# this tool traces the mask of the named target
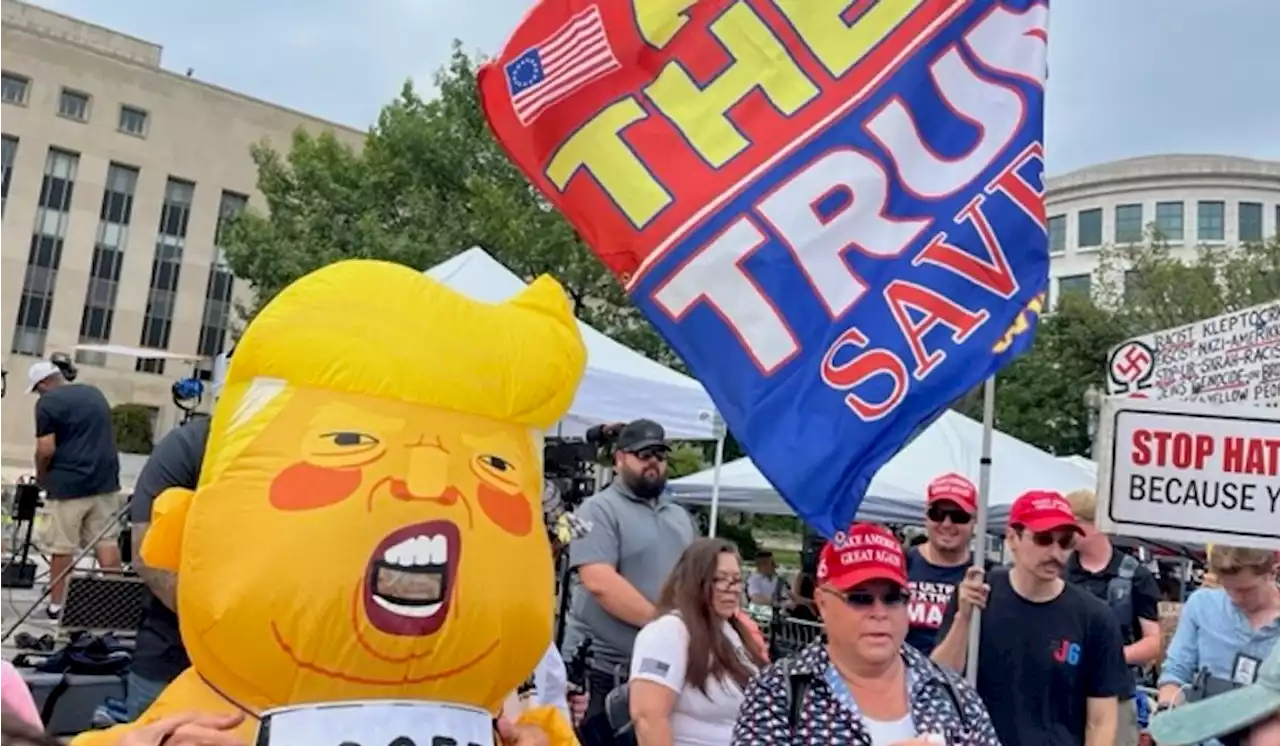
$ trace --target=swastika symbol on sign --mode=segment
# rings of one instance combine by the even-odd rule
[[[1111,355],[1109,369],[1110,377],[1115,387],[1123,391],[1145,388],[1154,372],[1155,366],[1154,352],[1142,341],[1134,340],[1117,347]]]
[[[1130,380],[1134,380],[1146,371],[1152,360],[1150,355],[1137,345],[1133,345],[1125,348],[1114,366],[1117,373]]]

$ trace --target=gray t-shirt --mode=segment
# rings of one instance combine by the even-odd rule
[[[664,497],[656,501],[647,501],[633,495],[618,479],[613,484],[586,500],[575,514],[591,525],[590,531],[569,545],[570,565],[575,569],[588,564],[605,564],[613,567],[644,596],[652,602],[656,601],[662,586],[682,552],[693,542],[696,534],[692,519],[682,507]],[[584,637],[592,639],[592,655],[595,668],[612,673],[621,664],[624,679],[639,628],[611,616],[575,578],[562,651],[574,651]]]
[[[197,418],[171,431],[157,444],[136,480],[131,503],[131,522],[135,524],[150,523],[155,500],[168,488],[175,487],[193,490],[197,487],[205,448],[209,436],[210,422],[208,417]],[[169,682],[190,665],[181,639],[177,614],[147,592],[145,610],[137,631],[132,671],[140,677],[156,682]]]

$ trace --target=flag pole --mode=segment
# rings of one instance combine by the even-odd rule
[[[995,397],[995,376],[991,375],[983,384],[983,426],[980,461],[975,539],[974,566],[986,570],[987,531],[990,496]],[[981,628],[981,611],[975,609],[970,626],[966,662],[966,678],[969,683],[976,686]]]
[[[716,437],[716,442],[714,460],[713,481],[711,498],[708,536],[714,538],[717,530],[718,514],[720,492],[721,470],[723,465],[725,444],[727,429],[724,422],[716,411],[714,415],[713,425]]]

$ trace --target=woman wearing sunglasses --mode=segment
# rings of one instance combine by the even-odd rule
[[[635,640],[629,683],[630,711],[638,746],[727,746],[747,682],[765,662],[765,652],[737,618],[744,581],[735,547],[722,539],[698,539],[682,553],[660,593],[657,618],[642,629]]]
[[[733,746],[866,746],[923,746],[930,743],[948,746],[997,746],[999,742],[981,699],[954,673],[939,667],[905,641],[908,629],[906,558],[900,543],[888,529],[870,524],[856,524],[846,533],[839,534],[822,549],[817,566],[815,602],[824,626],[824,634],[795,656],[768,667],[749,687],[733,733]]]

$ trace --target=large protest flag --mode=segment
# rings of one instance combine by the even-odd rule
[[[875,471],[943,409],[1029,346],[1043,301],[1049,263],[1043,203],[1042,124],[1047,41],[1047,3],[1024,0],[542,0],[528,13],[502,51],[479,75],[482,104],[495,136],[531,181],[567,218],[709,391],[736,438],[796,512],[826,535],[850,523]]]

